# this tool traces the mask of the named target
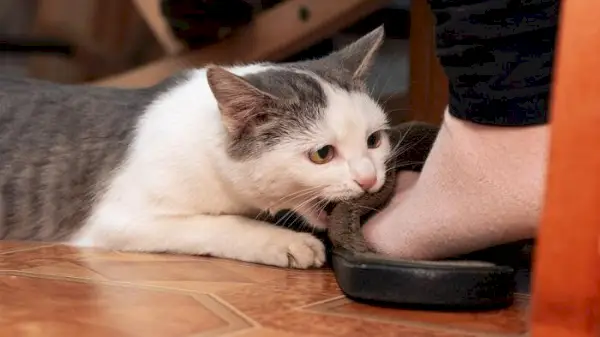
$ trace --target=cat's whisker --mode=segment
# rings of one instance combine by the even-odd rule
[[[323,188],[326,185],[317,186],[303,190],[304,193],[293,193],[297,195],[292,199],[297,199],[301,197],[308,197],[308,198],[290,210],[288,212],[285,216],[277,221],[276,224],[284,223],[284,227],[290,227],[294,225],[298,219],[295,219],[292,223],[288,224],[287,221],[295,214],[299,214],[298,210],[307,204],[316,201],[315,205],[316,204],[324,203],[326,207],[327,201],[319,200],[320,196],[319,194],[316,194],[314,190]],[[308,211],[310,211],[313,209],[311,208],[316,206],[312,204]],[[309,191],[315,193],[314,195],[310,195]],[[286,202],[290,202],[289,198]]]
[[[327,206],[328,202],[323,202],[322,205],[317,212],[318,215],[320,215],[323,211],[324,213]],[[311,226],[311,234],[313,234],[314,236],[316,228],[313,226]]]
[[[416,146],[418,144],[424,139],[425,139],[425,136],[423,136],[419,139],[408,144],[403,143],[404,140],[407,135],[408,132],[403,135],[403,137],[398,143],[392,150],[392,155],[389,156],[392,157],[396,157],[409,150]]]
[[[297,212],[305,206],[319,199],[319,196],[314,196],[312,197],[311,197],[297,205],[292,209],[292,211]]]
[[[315,195],[311,196],[306,200],[297,205],[292,209],[288,210],[288,211],[281,220],[276,223],[280,222],[284,223],[285,227],[290,227],[294,225],[297,220],[297,219],[292,222],[292,223],[288,225],[287,222],[292,216],[297,215],[299,215],[297,211],[307,203],[308,203],[314,200],[318,199],[319,195]],[[308,193],[304,194],[303,195],[305,197]]]
[[[396,165],[388,167],[385,172],[394,171],[399,169],[400,168],[413,165],[421,165],[425,163],[424,161],[404,161],[400,163],[399,163]]]
[[[324,187],[327,185],[320,185],[300,190],[285,196],[276,201],[273,205],[275,207],[282,205],[287,202],[289,202],[297,199],[303,197],[312,193],[316,193]]]
[[[403,111],[407,111],[407,108],[396,108],[394,109],[386,109],[385,111],[388,115],[394,113],[394,112]],[[386,101],[386,102],[390,100],[389,99],[387,100]]]
[[[379,94],[376,100],[377,101],[379,102],[381,100],[381,96],[385,93],[385,90],[392,76],[388,75],[386,80],[382,88],[379,90]],[[388,58],[386,64],[382,69],[389,69],[393,58]],[[379,79],[383,73],[383,72],[379,71],[375,83],[379,82]],[[387,103],[387,99],[386,102],[382,103],[381,105],[385,105],[385,103]],[[375,86],[372,87],[375,88]]]
[[[322,212],[325,212],[325,208],[326,208],[328,203],[326,201],[320,200],[322,201],[317,201],[309,210],[309,212],[314,212],[319,217]],[[313,226],[309,226],[311,229],[311,234],[314,234],[316,228]]]
[[[315,214],[320,215],[322,210],[327,206],[327,201],[321,200],[317,200],[315,203],[311,204],[309,209],[307,210],[310,212],[315,212]]]
[[[289,211],[296,214],[300,214],[299,210],[304,207],[304,206],[313,202],[316,200],[318,200],[318,196],[317,196],[310,198],[301,203]],[[297,219],[291,224],[290,223],[290,227],[294,225],[295,224]],[[308,209],[311,210],[313,206],[311,204],[311,208]],[[307,220],[309,219],[305,219],[305,221]]]
[[[387,87],[392,77],[390,74],[387,79],[383,86],[380,90],[379,96],[377,100],[378,101],[380,101],[381,97],[385,92],[385,90]],[[386,100],[382,103],[379,103],[383,106],[385,106],[389,101],[389,100],[393,98],[393,95],[389,95]]]
[[[291,197],[308,192],[310,192],[322,187],[323,186],[315,186],[311,187],[299,190],[283,197],[279,200],[283,200],[286,198]]]
[[[279,219],[276,223],[278,225],[284,224],[283,225],[284,228],[289,228],[293,226],[296,222],[298,219],[299,214],[293,210],[288,210],[283,217]],[[293,217],[297,217],[290,223],[289,224],[289,220]]]
[[[316,200],[318,200],[319,196],[315,196],[311,198],[310,198],[299,204],[295,206],[292,210],[294,212],[299,213],[300,209],[302,209],[304,206],[313,202]],[[309,209],[310,211],[310,208]]]
[[[374,83],[378,83],[383,72],[379,71],[378,73],[377,71],[376,77],[373,82]],[[375,96],[373,95],[376,88],[376,85],[372,85],[369,94],[371,97]],[[376,100],[377,101],[379,101],[381,93],[380,91],[380,94]],[[387,64],[386,67],[390,65],[388,64]],[[383,69],[385,69],[384,67]],[[388,61],[389,63],[389,60]]]
[[[303,201],[299,204],[305,204],[307,200],[311,200],[318,199],[319,197],[319,195],[317,194],[313,195],[304,195],[303,197],[307,199]],[[284,209],[283,203],[280,207],[280,205],[273,205],[273,207],[278,208]],[[294,208],[296,208],[299,206],[297,205],[293,207],[292,208],[296,207]],[[286,202],[286,204],[289,204],[289,202]],[[297,199],[300,198],[299,196]]]
[[[349,201],[345,203],[355,208],[366,209],[364,210],[374,211],[378,211],[378,209],[371,207],[363,205],[361,205],[355,202]]]
[[[318,199],[319,197],[319,195],[314,195],[310,196],[305,200],[296,205],[291,209],[288,211],[297,213],[298,210],[308,203],[310,203],[310,202]],[[305,196],[309,193],[306,194],[302,196]]]
[[[407,144],[403,146],[399,147],[390,155],[389,159],[392,160],[394,159],[392,158],[397,158],[403,154],[404,153],[411,150],[418,145],[419,142],[417,141],[410,144]]]
[[[276,221],[275,225],[283,225],[284,228],[292,227],[290,226],[292,225],[288,224],[288,220],[296,214],[292,213],[294,212],[288,211],[284,216]]]
[[[404,133],[398,143],[399,146],[404,143],[404,141],[408,134],[409,134],[413,127],[412,123]]]

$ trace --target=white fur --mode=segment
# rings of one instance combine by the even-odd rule
[[[310,214],[315,213],[308,199],[316,195],[326,199],[359,196],[363,191],[354,180],[375,174],[378,181],[371,191],[381,188],[385,175],[384,161],[391,149],[386,137],[378,149],[367,149],[366,139],[371,132],[387,126],[386,114],[365,94],[349,93],[321,81],[328,100],[325,118],[304,133],[279,145],[259,158],[245,161],[233,161],[226,153],[226,134],[218,107],[207,82],[205,70],[197,70],[189,80],[160,97],[150,106],[139,123],[134,142],[123,165],[117,169],[104,194],[98,196],[98,201],[89,220],[71,243],[77,245],[106,247],[126,250],[161,251],[210,255],[281,266],[304,268],[321,265],[325,259],[324,246],[310,234],[298,233],[253,219],[260,211],[293,208],[317,222]],[[317,165],[308,160],[307,151],[329,144],[336,147],[336,157],[327,164]],[[257,64],[228,69],[239,75],[263,71],[273,65]]]

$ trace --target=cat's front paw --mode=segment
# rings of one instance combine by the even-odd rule
[[[312,235],[307,233],[300,233],[290,232],[272,239],[264,251],[266,263],[277,266],[301,269],[306,269],[312,267],[321,267],[324,263],[326,259],[326,252],[324,244],[318,239]]]

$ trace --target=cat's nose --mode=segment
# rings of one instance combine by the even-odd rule
[[[371,188],[376,184],[377,180],[376,176],[373,176],[370,175],[361,177],[355,179],[355,181],[363,190],[367,191]]]

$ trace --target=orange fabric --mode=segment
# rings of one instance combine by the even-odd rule
[[[534,269],[532,320],[532,337],[561,337],[565,336],[590,337],[600,336],[600,133],[600,63],[598,57],[600,53],[600,1],[563,1],[555,66],[551,115],[551,144],[546,205],[540,229]]]

